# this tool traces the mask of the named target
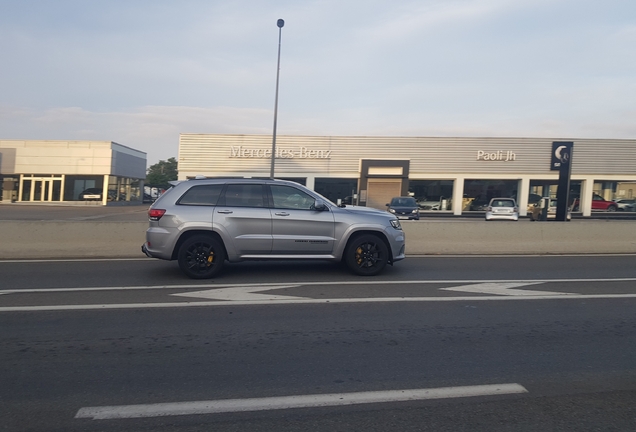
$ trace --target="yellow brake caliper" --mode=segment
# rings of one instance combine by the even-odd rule
[[[361,265],[362,261],[362,248],[360,247],[359,246],[356,250],[356,261],[358,265]]]

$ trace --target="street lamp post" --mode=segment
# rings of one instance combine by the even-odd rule
[[[278,99],[279,80],[280,64],[281,40],[282,28],[284,25],[284,19],[278,19],[277,24],[279,31],[278,56],[276,82],[275,101],[274,114],[273,135],[271,157],[270,174],[270,178],[274,180],[274,174],[276,151],[276,137],[277,121]]]

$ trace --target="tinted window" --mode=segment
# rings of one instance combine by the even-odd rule
[[[181,205],[216,205],[223,186],[224,185],[200,185],[189,188],[177,203]]]
[[[415,199],[413,198],[403,197],[405,198],[393,198],[391,202],[391,206],[411,206],[415,207],[417,205]]]
[[[242,207],[264,207],[263,193],[263,189],[262,185],[250,184],[229,184],[225,193],[225,206]]]
[[[289,186],[283,186],[273,185],[271,187],[271,191],[275,208],[284,209],[301,209],[308,210],[312,209],[315,202],[315,199],[311,196],[300,190]]]
[[[491,204],[492,207],[513,207],[515,206],[513,201],[511,200],[493,200]]]

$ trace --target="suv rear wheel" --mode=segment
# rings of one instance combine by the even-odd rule
[[[196,235],[183,242],[179,249],[177,257],[180,269],[189,277],[195,279],[204,279],[214,277],[221,269],[225,259],[225,252],[221,244],[211,236],[201,235]]]
[[[376,275],[382,271],[388,262],[388,248],[381,238],[372,234],[365,234],[351,240],[345,251],[345,263],[353,272],[359,275],[368,276]]]

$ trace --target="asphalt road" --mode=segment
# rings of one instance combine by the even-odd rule
[[[636,256],[518,257],[410,257],[374,279],[351,276],[343,267],[328,263],[244,263],[228,265],[219,279],[209,281],[184,280],[175,263],[152,260],[0,262],[0,419],[0,430],[15,431],[424,431],[636,431]],[[412,394],[420,394],[403,402],[394,395]],[[484,386],[495,385],[493,393],[480,393]],[[371,394],[375,403],[359,403]],[[209,412],[229,405],[228,412]],[[327,398],[319,407],[311,403]]]

